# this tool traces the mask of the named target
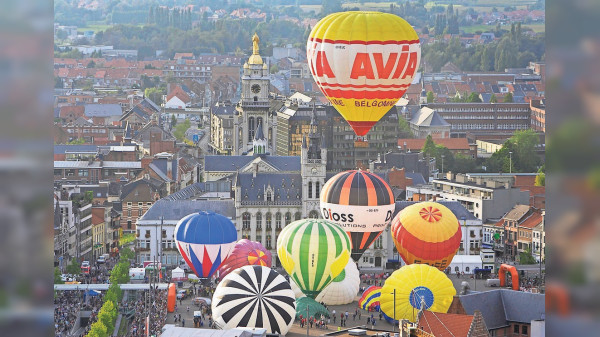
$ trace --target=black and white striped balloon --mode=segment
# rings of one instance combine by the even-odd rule
[[[286,334],[292,325],[295,313],[295,297],[290,285],[285,278],[270,268],[254,265],[240,267],[228,274],[218,285],[213,296],[212,305],[212,310],[215,322],[221,329],[230,329],[238,327],[265,328],[270,333]]]

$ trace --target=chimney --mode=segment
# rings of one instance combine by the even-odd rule
[[[452,172],[450,171],[449,170],[446,174],[446,179],[451,181],[454,180],[454,176]]]

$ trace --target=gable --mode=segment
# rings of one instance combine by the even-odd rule
[[[258,157],[252,161],[245,166],[239,171],[244,172],[253,172],[255,165],[258,165],[258,172],[278,172],[279,170],[265,162],[262,158]]]

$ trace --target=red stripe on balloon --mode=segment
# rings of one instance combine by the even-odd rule
[[[407,250],[411,254],[421,259],[428,260],[434,260],[443,258],[453,253],[460,244],[461,238],[461,231],[459,230],[451,237],[444,241],[438,242],[430,242],[419,239],[403,227],[399,231],[399,244]]]
[[[198,275],[198,274],[193,264],[190,260],[191,259],[187,256],[188,255],[183,253],[186,252],[182,249],[180,244],[178,241],[177,245],[178,244],[179,251],[185,261],[195,274]]]
[[[334,98],[357,99],[355,100],[364,99],[393,99],[398,100],[406,91],[406,89],[401,90],[379,91],[367,91],[345,90],[337,89],[321,88],[325,95],[330,98]]]
[[[355,133],[359,136],[365,136],[370,130],[377,122],[378,121],[351,121],[347,120],[348,124],[351,126]]]
[[[345,84],[333,83],[319,82],[319,85],[324,86],[332,87],[349,88],[371,88],[375,89],[400,88],[407,88],[412,84],[400,85],[393,84],[387,85],[374,85],[362,84],[358,85],[352,84]]]
[[[206,249],[206,247],[204,247],[204,254],[202,263],[203,275],[203,276],[207,277],[209,274],[210,270],[212,266],[212,262]]]
[[[326,42],[324,43],[339,44],[347,44],[370,45],[376,45],[376,44],[380,45],[399,44],[399,45],[406,44],[420,44],[420,39],[414,40],[386,40],[382,41],[378,40],[367,40],[369,41],[361,40],[340,40],[322,39],[314,37],[311,37],[307,40],[320,43]]]

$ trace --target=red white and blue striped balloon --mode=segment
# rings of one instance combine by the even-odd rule
[[[175,241],[178,249],[183,258],[196,275],[201,278],[209,278],[218,270],[222,263],[229,256],[235,245],[237,240],[237,232],[234,224],[227,217],[213,212],[202,211],[185,216],[179,221],[175,229]]]

